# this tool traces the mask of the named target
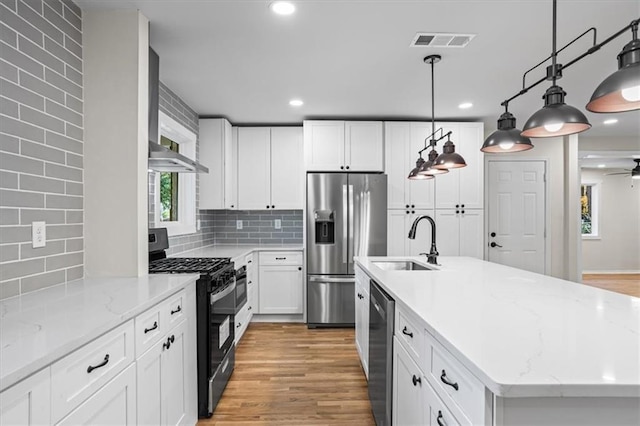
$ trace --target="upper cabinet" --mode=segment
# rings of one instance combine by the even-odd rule
[[[237,164],[238,160],[237,145],[233,142],[232,127],[226,119],[199,119],[200,152],[199,157],[209,168],[209,174],[200,174],[200,209],[237,209],[238,205],[237,196]]]
[[[304,156],[306,171],[335,171],[368,172],[384,171],[383,150],[383,139],[382,122],[368,121],[326,121],[322,120],[312,121],[306,120],[304,124]]]
[[[243,210],[286,209],[302,209],[303,201],[302,132],[301,127],[238,127],[237,132],[238,166],[237,170],[238,182],[238,207]]]

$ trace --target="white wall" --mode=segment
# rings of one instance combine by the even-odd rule
[[[640,181],[635,181],[632,188],[632,180],[627,176],[606,176],[610,171],[582,169],[582,178],[591,181],[601,182],[600,189],[599,231],[600,239],[586,239],[582,241],[582,260],[584,272],[606,272],[631,271],[640,272]]]

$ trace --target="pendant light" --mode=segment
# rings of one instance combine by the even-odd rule
[[[425,164],[425,160],[423,159],[421,155],[420,156],[416,162],[416,168],[412,169],[408,176],[408,179],[413,180],[424,180],[433,179],[433,175],[419,174],[422,165]]]
[[[498,120],[498,129],[487,138],[482,146],[481,151],[491,153],[504,153],[525,151],[534,148],[529,138],[521,136],[521,131],[516,128],[516,119],[508,110],[508,104],[505,104],[505,111]]]
[[[459,154],[455,152],[455,146],[448,135],[448,140],[443,146],[443,153],[438,156],[434,161],[433,168],[440,170],[445,169],[459,168],[466,167],[467,165],[463,157]]]
[[[557,64],[556,34],[557,32],[557,0],[553,0],[552,55],[551,53],[552,65],[547,70],[548,75],[550,74],[552,82],[552,86],[546,91],[543,97],[545,103],[544,107],[533,114],[525,124],[521,135],[525,137],[551,137],[568,135],[582,132],[592,127],[584,114],[576,108],[566,104],[564,101],[566,93],[560,86],[556,85],[557,78],[562,77],[561,73],[562,65]]]
[[[632,169],[631,178],[635,180],[640,180],[640,159],[634,159],[635,163],[636,161],[636,166]]]
[[[450,171],[447,169],[439,169],[434,167],[436,158],[440,157],[435,149],[435,142],[432,146],[432,150],[429,153],[428,160],[422,166],[419,173],[423,175],[432,176],[448,173]]]
[[[620,112],[640,109],[640,40],[638,40],[638,21],[632,22],[632,41],[625,45],[623,49],[617,57],[618,63],[618,70],[605,79],[596,89],[586,107],[591,112],[599,113]]]

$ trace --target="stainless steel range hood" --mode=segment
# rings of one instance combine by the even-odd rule
[[[149,169],[160,172],[204,173],[208,173],[210,169],[183,155],[173,151],[159,144],[153,142],[149,142],[149,154],[148,165]]]

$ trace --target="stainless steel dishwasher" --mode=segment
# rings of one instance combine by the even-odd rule
[[[393,370],[393,355],[392,348],[393,342],[395,302],[375,281],[371,280],[370,301],[369,346],[369,373],[368,392],[374,418],[378,426],[391,426]]]

